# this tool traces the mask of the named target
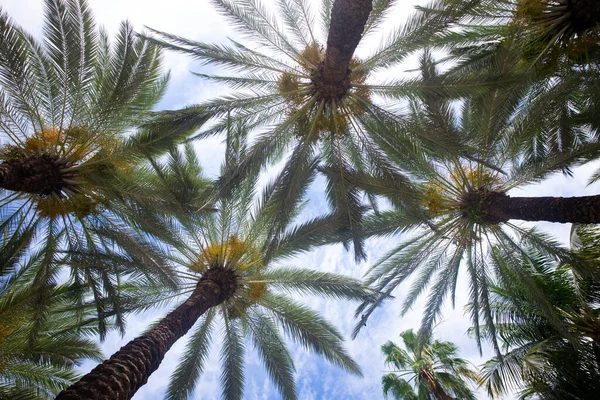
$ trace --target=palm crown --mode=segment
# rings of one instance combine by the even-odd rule
[[[191,396],[207,360],[213,338],[219,331],[222,336],[221,358],[222,366],[221,380],[223,399],[240,399],[243,393],[244,381],[243,367],[245,350],[245,337],[249,338],[260,357],[267,372],[285,399],[297,399],[293,375],[294,365],[281,333],[305,348],[323,356],[330,362],[355,374],[361,374],[358,366],[342,347],[342,335],[316,312],[293,299],[290,294],[314,295],[341,299],[368,300],[373,294],[356,280],[334,274],[284,266],[275,264],[302,249],[304,233],[302,226],[286,231],[275,247],[270,229],[273,204],[270,199],[272,187],[266,189],[259,203],[254,200],[256,179],[246,181],[217,203],[218,212],[206,215],[194,213],[177,221],[167,218],[165,224],[172,223],[184,243],[169,257],[174,264],[180,285],[176,294],[196,296],[203,282],[216,282],[220,289],[217,303],[199,317],[199,322],[193,330],[185,352],[168,389],[167,398],[187,398]],[[228,143],[226,158],[227,167],[240,160],[245,150],[238,140]],[[142,305],[146,308],[173,298],[174,293],[157,291]],[[62,394],[64,399],[72,398],[76,390],[92,380],[87,377]],[[185,191],[189,189],[180,186],[172,189]],[[184,164],[189,161],[179,157]]]
[[[340,333],[317,313],[287,295],[294,293],[344,299],[358,299],[370,296],[357,281],[334,274],[276,265],[295,252],[293,242],[300,237],[292,231],[281,240],[282,245],[273,251],[269,220],[273,205],[266,199],[257,205],[254,201],[254,182],[249,181],[236,190],[231,197],[217,203],[218,213],[199,221],[187,230],[189,247],[177,257],[182,280],[182,294],[191,291],[201,277],[216,268],[232,269],[237,277],[237,286],[232,296],[221,304],[207,312],[193,332],[180,364],[174,374],[168,392],[168,398],[184,398],[192,393],[207,357],[212,338],[220,332],[222,339],[221,349],[223,398],[230,399],[242,398],[244,380],[243,367],[245,348],[244,337],[248,337],[261,358],[266,370],[284,398],[289,399],[296,398],[293,362],[281,334],[281,330],[294,342],[321,355],[334,364],[356,374],[361,374],[359,368],[344,350]],[[238,161],[243,149],[230,149],[227,158],[229,164]]]
[[[280,232],[291,214],[289,205],[304,194],[307,186],[318,172],[323,172],[327,180],[326,190],[331,207],[340,217],[341,229],[350,230],[357,258],[363,257],[360,221],[365,209],[356,185],[365,180],[364,172],[371,173],[371,190],[383,182],[399,195],[394,198],[400,204],[411,203],[412,187],[399,168],[388,161],[381,150],[387,146],[403,147],[405,159],[422,158],[422,152],[414,142],[424,137],[424,143],[442,146],[448,151],[459,151],[456,142],[444,136],[431,137],[426,130],[414,130],[400,139],[403,119],[390,111],[394,108],[383,99],[394,99],[406,95],[408,88],[397,89],[396,82],[372,83],[375,74],[399,63],[412,46],[407,38],[419,30],[419,18],[392,33],[386,42],[365,59],[352,55],[359,40],[373,33],[391,8],[394,2],[374,1],[371,12],[364,13],[371,5],[370,1],[347,2],[324,2],[318,17],[305,1],[281,1],[276,14],[256,0],[237,2],[220,0],[213,2],[242,34],[262,46],[264,53],[233,40],[231,44],[211,45],[156,31],[150,40],[168,48],[188,54],[204,63],[228,69],[236,73],[229,75],[197,74],[204,78],[224,83],[239,92],[205,103],[206,109],[223,117],[214,127],[195,136],[200,138],[225,132],[230,119],[245,123],[252,134],[252,144],[245,157],[234,170],[225,170],[218,186],[224,190],[245,177],[259,173],[261,168],[286,155],[286,163],[276,180],[279,205],[273,232]],[[333,38],[338,38],[346,50],[345,56],[334,62],[330,56],[337,53]],[[334,79],[328,71],[331,65],[347,67],[341,79]],[[353,25],[355,21],[343,12],[355,13],[363,15],[363,25]],[[389,131],[396,131],[397,142],[389,144]],[[354,30],[346,37],[339,35],[338,29]],[[350,38],[355,32],[359,32],[357,41]],[[373,201],[374,195],[370,192],[369,198]],[[329,34],[326,42],[323,33]]]
[[[67,285],[54,286],[47,291],[48,316],[41,321],[36,314],[35,291],[28,287],[29,271],[23,270],[0,284],[0,398],[7,399],[40,400],[52,397],[78,377],[74,367],[78,365],[86,358],[98,360],[103,356],[91,336],[98,332],[91,312],[92,308],[80,307],[75,311],[72,302],[72,288]]]
[[[470,369],[466,360],[457,357],[457,347],[451,342],[432,341],[430,337],[426,338],[420,337],[411,330],[407,330],[400,334],[406,350],[389,341],[382,346],[382,351],[386,357],[385,362],[387,366],[394,367],[394,371],[383,376],[382,380],[383,390],[386,397],[391,394],[397,399],[413,400],[430,399],[440,400],[459,399],[475,399],[474,395],[468,386],[467,382],[474,383],[479,379],[477,373]],[[413,390],[413,386],[417,389],[417,393]],[[407,381],[404,377],[410,377]],[[413,385],[409,384],[414,380]]]
[[[366,282],[382,292],[378,301],[370,305],[364,303],[356,312],[363,317],[354,334],[363,326],[363,322],[396,287],[410,277],[416,278],[405,297],[403,309],[406,313],[427,287],[432,286],[422,322],[422,331],[429,335],[447,296],[455,297],[455,288],[461,267],[466,270],[470,288],[471,317],[477,329],[481,318],[489,325],[493,325],[489,303],[489,282],[495,275],[499,280],[512,279],[495,263],[497,249],[520,254],[524,244],[531,244],[550,257],[570,262],[572,256],[569,251],[547,236],[534,230],[526,229],[510,220],[526,217],[509,215],[500,203],[509,203],[510,198],[505,192],[528,182],[534,182],[562,165],[569,158],[548,156],[542,161],[535,161],[521,156],[522,139],[544,129],[546,122],[540,113],[521,109],[523,95],[518,88],[490,90],[479,96],[464,101],[458,114],[453,111],[443,97],[430,96],[414,106],[412,118],[432,130],[437,129],[451,132],[476,143],[478,162],[458,157],[415,165],[414,177],[421,179],[421,203],[428,220],[419,219],[399,208],[365,218],[365,232],[369,235],[381,235],[412,231],[413,233],[378,261],[366,274]],[[543,297],[526,271],[520,270],[518,264],[508,264],[508,268],[520,279],[531,284],[531,289]],[[429,61],[425,58],[422,65],[426,74],[436,77]],[[529,124],[523,124],[521,118],[528,120]]]
[[[542,160],[547,157],[597,158],[598,114],[598,44],[600,10],[596,1],[532,1],[526,0],[474,1],[437,0],[418,8],[425,31],[430,30],[435,33],[419,39],[429,50],[438,49],[450,71],[430,86],[441,94],[462,91],[470,96],[493,87],[510,88],[522,91],[524,103],[520,104],[519,118],[524,127],[514,131],[523,137],[504,133],[505,147],[512,147],[516,138],[523,144],[521,156]],[[540,119],[535,114],[541,112],[548,123],[543,130],[533,119]]]
[[[596,1],[584,0],[571,1],[565,0],[510,0],[494,1],[480,0],[465,2],[453,0],[436,0],[419,10],[429,15],[425,18],[432,27],[442,24],[448,24],[461,28],[445,32],[439,30],[428,42],[433,45],[447,47],[456,58],[476,60],[482,56],[492,54],[501,42],[518,38],[518,45],[521,50],[520,58],[523,65],[534,66],[545,75],[556,73],[561,67],[579,65],[595,65],[598,61],[598,40],[600,33],[600,8]]]
[[[55,217],[72,213],[81,218],[90,213],[98,202],[95,190],[112,170],[125,168],[132,155],[133,145],[124,141],[124,132],[140,124],[160,98],[166,87],[167,77],[161,74],[159,49],[136,38],[129,23],[123,23],[116,40],[116,45],[112,47],[105,31],[98,32],[86,2],[46,1],[45,45],[43,45],[16,25],[6,15],[2,14],[2,133],[12,143],[3,147],[3,188],[13,191],[11,199],[25,192],[36,196],[28,196],[35,210],[45,217]],[[15,166],[15,174],[9,176],[7,168],[18,161],[23,165]]]
[[[548,399],[571,398],[593,398],[598,389],[598,378],[600,327],[597,308],[594,303],[598,297],[597,288],[594,284],[598,279],[583,278],[567,265],[561,265],[542,255],[534,247],[526,251],[526,257],[512,254],[501,254],[504,264],[519,263],[533,278],[550,301],[553,315],[542,305],[526,284],[516,279],[491,286],[491,310],[496,324],[497,334],[501,339],[505,352],[489,361],[483,366],[482,379],[491,397],[520,389],[522,398],[540,398]],[[595,253],[595,246],[590,238],[598,239],[597,231],[585,239],[588,245],[578,251],[586,259],[586,253]],[[592,265],[597,266],[597,253]],[[558,319],[560,329],[553,319]]]
[[[105,31],[97,28],[86,1],[47,0],[45,4],[45,21],[43,43],[39,41],[17,25],[3,12],[0,17],[0,134],[8,143],[0,148],[0,193],[2,242],[0,276],[10,275],[22,264],[35,262],[39,273],[32,282],[41,289],[56,279],[65,250],[74,254],[87,250],[100,253],[112,252],[121,255],[122,265],[136,259],[124,269],[115,264],[105,268],[93,268],[69,257],[73,281],[81,288],[90,283],[99,304],[106,298],[115,299],[116,273],[124,279],[133,272],[173,285],[165,265],[142,235],[128,228],[115,205],[119,199],[143,192],[143,184],[133,185],[124,179],[142,157],[159,154],[207,119],[203,115],[187,125],[173,129],[159,118],[149,123],[150,112],[165,90],[168,77],[161,72],[161,56],[158,48],[136,37],[130,24],[123,22],[113,44]],[[147,124],[131,134],[142,121]]]

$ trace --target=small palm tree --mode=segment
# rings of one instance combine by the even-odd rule
[[[186,240],[187,245],[179,248],[170,258],[178,264],[177,273],[181,280],[179,294],[188,294],[188,298],[149,331],[131,342],[72,386],[59,395],[58,399],[77,399],[92,393],[101,393],[111,399],[129,399],[158,367],[168,349],[190,329],[195,327],[180,364],[173,376],[167,395],[169,399],[189,398],[193,392],[206,361],[215,332],[222,333],[222,394],[224,399],[241,399],[244,385],[243,367],[245,348],[244,339],[248,336],[259,354],[269,375],[285,399],[297,399],[293,375],[293,363],[280,331],[302,346],[323,356],[329,361],[355,374],[360,374],[359,368],[343,348],[341,334],[317,313],[288,296],[292,293],[358,300],[372,298],[372,293],[355,280],[338,275],[303,269],[275,265],[303,248],[306,225],[289,230],[273,247],[274,239],[270,232],[274,204],[270,200],[272,190],[266,190],[262,201],[253,207],[256,178],[246,182],[217,203],[219,211],[209,215],[189,216],[176,223],[177,230]],[[245,150],[237,141],[229,142],[226,157],[226,168],[239,161]],[[161,302],[172,295],[167,293],[155,299]],[[150,298],[145,307],[154,303]]]
[[[399,334],[404,343],[405,350],[390,341],[382,346],[382,351],[386,357],[385,362],[387,366],[394,367],[394,371],[382,377],[383,392],[386,397],[390,394],[396,399],[413,400],[427,399],[432,400],[448,400],[452,399],[471,400],[476,399],[467,382],[476,383],[479,375],[469,367],[467,361],[457,357],[457,347],[450,342],[431,341],[431,338],[420,338],[410,329]]]
[[[77,379],[78,375],[74,368],[85,359],[102,360],[102,355],[91,336],[98,332],[91,312],[92,308],[79,308],[74,312],[72,301],[72,288],[66,285],[55,286],[46,290],[48,297],[46,303],[49,309],[47,318],[40,322],[36,315],[34,291],[27,284],[29,271],[22,270],[0,284],[0,399],[40,400],[54,398],[56,394]],[[32,336],[32,330],[38,333]],[[41,325],[34,328],[34,324]]]
[[[3,11],[0,16],[0,136],[4,144],[0,149],[0,228],[3,239],[0,251],[0,276],[7,276],[15,271],[8,267],[26,263],[37,251],[44,256],[37,258],[37,271],[31,283],[41,289],[54,282],[60,270],[60,262],[71,264],[72,278],[80,287],[90,289],[100,305],[106,295],[116,301],[115,281],[118,268],[114,265],[96,269],[63,257],[65,252],[76,254],[84,251],[111,252],[119,254],[128,267],[120,269],[121,280],[132,274],[144,274],[168,284],[174,284],[165,264],[145,239],[145,235],[127,228],[116,204],[125,197],[143,193],[143,184],[131,185],[125,178],[134,172],[133,167],[140,159],[163,152],[207,119],[200,113],[195,121],[188,119],[175,128],[164,120],[165,116],[151,118],[150,112],[165,90],[168,77],[161,72],[161,56],[158,48],[136,37],[130,24],[124,21],[112,45],[106,32],[97,28],[86,1],[46,0],[45,5],[44,43],[40,42],[17,25]],[[147,125],[131,134],[142,121]],[[97,282],[91,289],[87,284],[91,281]],[[170,120],[177,120],[177,115],[169,115]]]
[[[557,329],[555,322],[548,317],[548,312],[522,282],[516,279],[491,286],[491,308],[496,324],[497,333],[501,339],[505,350],[502,355],[489,360],[483,367],[482,381],[491,396],[498,396],[510,391],[520,391],[523,398],[562,399],[591,399],[596,397],[599,389],[600,347],[600,317],[596,301],[598,297],[597,286],[590,283],[598,280],[578,278],[570,267],[557,264],[531,249],[528,258],[506,255],[506,263],[520,262],[524,269],[528,270],[549,300],[564,329]],[[597,247],[594,243],[589,249],[595,252]]]

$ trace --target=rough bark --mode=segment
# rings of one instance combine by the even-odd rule
[[[325,79],[332,85],[337,85],[349,76],[349,63],[360,40],[366,23],[372,8],[372,0],[335,0],[332,10],[330,27],[328,37],[325,58],[323,65],[323,74]]]
[[[595,359],[597,369],[600,373],[600,344],[598,343],[592,343],[591,345],[592,347]]]
[[[431,392],[436,400],[456,400],[455,398],[449,395],[439,383],[435,380],[430,372],[426,371],[419,372],[419,378],[426,381],[429,388]]]
[[[134,339],[105,361],[57,396],[55,400],[126,400],[131,399],[137,390],[146,383],[150,375],[158,368],[166,353],[177,340],[187,333],[201,315],[212,307],[221,303],[234,293],[237,283],[236,278],[233,271],[220,268],[216,268],[207,271],[196,287],[191,296],[182,304],[169,314],[154,328],[146,334]]]
[[[513,219],[529,221],[543,221],[567,223],[600,223],[600,195],[575,197],[512,197],[500,192],[480,192],[479,196],[480,206],[484,215],[483,220],[490,223],[506,222]]]
[[[0,187],[8,190],[38,194],[45,195],[60,191],[63,185],[61,170],[65,165],[60,161],[58,157],[45,154],[37,155],[38,154],[23,158],[4,161],[0,166]]]
[[[438,386],[438,387],[433,390],[434,396],[439,400],[456,400],[456,398],[451,396],[442,388]]]

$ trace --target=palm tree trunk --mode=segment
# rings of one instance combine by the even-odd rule
[[[150,375],[158,368],[166,353],[177,340],[187,333],[201,315],[209,309],[221,303],[233,294],[237,285],[236,278],[233,271],[222,268],[211,268],[204,276],[197,285],[191,296],[182,304],[164,318],[157,326],[147,333],[131,341],[105,361],[57,396],[56,400],[130,400],[137,390],[146,383]]]
[[[514,219],[529,221],[543,221],[567,223],[600,223],[600,195],[575,197],[512,197],[500,192],[480,192],[479,198],[485,221],[491,223],[499,223]]]
[[[336,85],[346,78],[349,72],[349,63],[360,40],[366,23],[372,8],[372,0],[335,0],[332,10],[330,26],[324,63],[324,76],[332,85]]]
[[[598,343],[592,343],[592,347],[596,363],[596,367],[598,372],[600,372],[600,344]]]
[[[8,160],[0,164],[0,187],[8,190],[38,194],[48,195],[55,191],[59,192],[62,185],[62,175],[60,170],[63,166],[57,156],[52,156],[45,154],[40,155],[36,154],[28,157]]]
[[[451,396],[442,389],[438,387],[439,388],[433,391],[435,397],[439,400],[455,400],[457,399]]]
[[[421,379],[425,379],[429,388],[431,392],[434,396],[436,400],[457,400],[449,395],[439,383],[428,371],[424,371],[420,373]]]

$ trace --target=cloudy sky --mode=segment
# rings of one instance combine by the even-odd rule
[[[379,347],[388,340],[399,341],[398,333],[409,328],[418,329],[423,303],[423,298],[414,309],[400,318],[400,301],[391,301],[377,311],[356,340],[347,342],[347,349],[363,368],[364,378],[349,376],[315,356],[292,346],[300,399],[382,399],[380,379],[385,369]],[[213,43],[226,41],[228,37],[236,37],[229,23],[216,13],[207,1],[173,0],[166,1],[144,0],[89,0],[98,23],[104,26],[113,36],[121,21],[128,18],[139,31],[147,26],[196,40]],[[182,55],[166,54],[165,67],[171,71],[171,85],[159,108],[172,109],[195,103],[226,92],[224,88],[207,83],[192,75],[190,71],[212,72]],[[302,257],[290,263],[303,267],[329,271],[360,277],[369,265],[394,244],[398,242],[399,238],[368,241],[369,262],[356,265],[352,255],[345,252],[341,246],[327,246]],[[453,341],[460,347],[462,356],[479,365],[492,355],[491,349],[486,349],[481,358],[474,342],[465,335],[470,325],[468,319],[463,316],[464,296],[468,291],[465,283],[459,281],[456,310],[446,307],[443,320],[438,326],[435,334],[438,339]],[[567,196],[599,193],[598,186],[586,187],[586,181],[595,166],[586,166],[578,170],[575,178],[567,179],[559,175],[541,184],[527,187],[511,194],[541,196],[546,195]],[[38,37],[42,35],[43,0],[2,0],[2,7],[21,25]],[[170,351],[160,367],[134,399],[162,399],[171,373],[185,344],[185,340],[180,340]],[[246,399],[278,399],[279,395],[263,373],[258,356],[250,352],[246,365]],[[166,314],[167,310],[155,310],[142,315],[129,318],[128,331],[124,338],[112,334],[102,345],[103,352],[108,356],[139,334],[152,322]],[[308,304],[319,310],[348,336],[354,324],[353,315],[354,306],[346,303],[307,299]],[[218,352],[214,351],[195,395],[196,399],[219,399],[219,379]],[[223,156],[222,138],[201,141],[197,146],[201,159],[209,175],[216,176]],[[322,184],[317,181],[309,192],[310,203],[304,215],[314,216],[327,207]],[[400,23],[418,1],[402,0],[392,12],[382,31]],[[543,229],[567,241],[570,224],[541,224]],[[367,52],[369,44],[378,43],[376,39],[369,43],[362,43],[358,51]],[[399,297],[408,284],[404,284],[394,294]],[[90,369],[94,363],[86,363],[83,368]],[[487,397],[481,392],[481,398]]]

